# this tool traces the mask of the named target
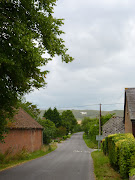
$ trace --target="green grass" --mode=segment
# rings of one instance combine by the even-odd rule
[[[91,153],[93,159],[94,165],[94,172],[96,176],[96,180],[122,180],[122,179],[119,174],[120,173],[118,173],[111,167],[109,162],[109,158],[102,153],[104,152],[99,151],[95,151]]]
[[[83,138],[86,144],[89,148],[96,149],[98,148],[98,143],[93,140],[92,138],[85,134],[83,134]]]
[[[36,151],[31,153],[26,152],[28,151],[23,150],[20,152],[14,155],[14,156],[9,153],[3,154],[5,155],[0,154],[0,171],[6,169],[20,164],[34,159],[38,158],[47,154],[53,151],[57,148],[57,144],[55,143],[50,144],[52,145],[44,145],[41,150]]]

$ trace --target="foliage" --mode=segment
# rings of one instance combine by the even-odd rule
[[[40,125],[42,125],[44,127],[43,134],[43,143],[45,144],[49,144],[50,143],[52,138],[55,138],[56,133],[56,129],[57,130],[55,125],[52,121],[45,119],[46,120],[42,119],[39,119],[38,121]]]
[[[99,123],[97,118],[89,119],[91,118],[85,117],[82,122],[82,128],[84,131],[87,136],[88,134],[88,136],[93,143],[96,144],[97,144],[96,137],[97,134],[98,136],[99,132]]]
[[[118,173],[109,165],[109,158],[102,153],[104,152],[99,151],[95,151],[91,153],[92,159],[93,157],[94,167],[94,172],[96,176],[96,180],[115,180],[113,179],[118,180],[122,180],[122,179]]]
[[[129,176],[135,176],[135,168],[133,168],[131,169],[130,170]]]
[[[36,105],[35,105],[30,102],[20,102],[20,107],[21,107],[32,117],[36,120],[40,119],[39,118],[40,111],[37,107]]]
[[[62,140],[66,140],[68,137],[66,136],[61,137],[64,139]]]
[[[107,114],[103,116],[101,116],[101,129],[102,127],[107,121],[113,117],[114,113],[110,114]]]
[[[84,132],[83,137],[83,138],[86,144],[89,148],[96,149],[98,148],[98,144],[97,141],[95,141],[97,142],[93,141],[93,137],[90,136],[85,134]]]
[[[62,126],[66,127],[67,133],[67,135],[70,131],[72,133],[74,131],[74,127],[77,125],[77,121],[74,116],[71,110],[65,110],[67,111],[63,111],[61,117],[62,122]]]
[[[21,151],[13,155],[14,154],[4,153],[5,154],[0,153],[0,170],[4,169],[8,167],[12,167],[18,164],[34,159],[45,155],[55,150],[57,147],[56,143],[51,143],[51,145],[45,145],[41,148],[42,149],[31,153],[29,153],[24,149]]]
[[[82,128],[83,127],[79,124],[78,124],[74,126],[74,132],[79,132],[83,131]]]
[[[88,136],[93,143],[96,144],[97,144],[96,137],[97,134],[98,136],[99,132],[99,119],[95,118],[84,117],[84,119],[82,121],[82,128],[86,135],[88,135]],[[112,114],[106,114],[106,115],[101,117],[101,126],[102,126],[114,115]]]
[[[6,123],[6,118],[13,117],[13,111],[15,107],[16,109],[18,99],[24,94],[29,92],[35,88],[39,88],[45,86],[46,82],[45,83],[46,74],[49,72],[40,68],[42,66],[46,65],[48,61],[52,59],[56,55],[61,56],[62,60],[67,63],[74,59],[67,54],[67,48],[65,47],[63,39],[59,36],[64,33],[59,29],[63,24],[63,19],[57,19],[53,17],[53,11],[56,4],[56,0],[27,0],[8,0],[6,1],[2,0],[0,3],[0,87],[1,91],[0,96],[0,135],[0,139],[2,139],[2,135],[5,130],[4,127]],[[45,56],[41,56],[44,52]],[[50,57],[47,58],[49,53]]]
[[[56,134],[58,134],[55,136],[60,137],[65,136],[67,133],[66,128],[62,126],[58,127],[57,130]]]
[[[56,127],[60,127],[62,124],[60,115],[57,109],[56,110],[56,106],[53,110],[50,108],[46,111],[45,110],[44,116],[45,118],[50,120],[55,123]]]
[[[52,117],[53,111],[50,107],[48,110],[46,110],[43,117],[45,117],[47,119],[52,120]]]
[[[119,170],[122,177],[124,178],[128,177],[130,169],[133,164],[132,163],[132,159],[134,155],[135,151],[135,140],[132,134],[114,134],[109,136],[104,140],[103,141],[103,152],[106,154],[108,154],[111,165]]]
[[[81,123],[82,124],[82,128],[86,135],[87,134],[88,134],[90,126],[91,122],[90,124],[91,120],[89,117],[84,117],[84,118]]]
[[[131,157],[131,167],[130,171],[129,176],[131,176],[135,175],[135,151]]]

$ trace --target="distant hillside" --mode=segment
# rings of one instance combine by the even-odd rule
[[[99,111],[95,110],[72,110],[72,111],[74,115],[77,120],[81,120],[85,117],[96,118],[94,117],[99,117]],[[115,113],[116,117],[117,116],[123,117],[123,112],[124,114],[123,110],[115,110],[113,111],[102,111],[102,115],[105,115],[109,113],[111,114]],[[40,117],[42,118],[44,114],[45,110],[41,110]],[[87,112],[87,115],[82,115],[81,112]],[[60,112],[61,115],[64,110],[57,110]]]

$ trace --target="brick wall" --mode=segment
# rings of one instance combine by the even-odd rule
[[[30,152],[34,152],[32,151],[39,150],[41,148],[42,144],[42,131],[41,129],[37,130],[39,129],[25,129],[27,130],[19,129],[11,129],[9,133],[5,139],[5,143],[0,143],[0,152],[4,153],[6,150],[10,148],[11,149],[13,154],[14,154],[19,151],[23,149],[24,148],[28,150]]]

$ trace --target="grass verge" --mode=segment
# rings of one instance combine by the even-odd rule
[[[118,173],[110,166],[109,159],[108,157],[104,155],[102,151],[95,151],[91,153],[93,159],[94,165],[94,172],[96,176],[96,180],[122,180],[122,179],[119,174],[120,173]]]
[[[96,149],[98,148],[98,146],[97,142],[94,142],[93,139],[84,133],[83,136],[83,138],[86,144],[89,148]]]
[[[9,152],[5,152],[7,153],[3,155],[1,153],[0,156],[0,171],[6,169],[20,164],[34,159],[38,158],[47,154],[53,151],[57,148],[57,143],[53,143],[49,145],[44,145],[41,150],[36,151],[31,153],[29,153],[25,150],[23,150],[20,152],[14,155],[15,156],[11,155]]]

